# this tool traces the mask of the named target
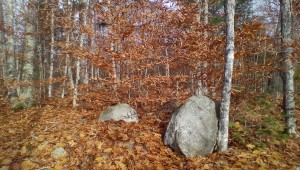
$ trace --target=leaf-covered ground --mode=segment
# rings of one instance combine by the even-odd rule
[[[0,112],[0,170],[11,169],[15,170],[22,169],[116,169],[296,169],[300,164],[300,142],[299,138],[284,138],[284,135],[278,134],[279,128],[282,124],[276,118],[272,121],[267,122],[266,124],[262,123],[265,119],[263,115],[278,115],[280,111],[278,107],[262,108],[261,104],[253,103],[241,104],[232,111],[234,119],[231,123],[231,127],[230,148],[228,152],[222,153],[214,153],[205,157],[187,158],[175,153],[163,144],[162,135],[171,115],[163,113],[147,113],[139,112],[140,119],[140,123],[110,122],[101,123],[97,121],[100,111],[89,111],[82,109],[75,110],[69,107],[63,107],[52,104],[46,105],[40,108],[36,107],[17,111],[10,110],[7,106],[2,105]],[[54,158],[51,154],[52,151],[62,146],[67,152],[67,156],[59,158]],[[261,114],[258,113],[266,111],[269,113]],[[268,124],[275,124],[274,127],[270,125]],[[298,113],[298,122],[299,120],[299,110]],[[263,103],[264,106],[269,103]]]

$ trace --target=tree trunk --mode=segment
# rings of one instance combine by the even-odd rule
[[[208,0],[203,0],[204,10],[204,24],[208,24]]]
[[[1,79],[5,79],[5,63],[2,61],[5,61],[5,55],[2,51],[0,54],[0,77]],[[0,50],[3,51],[5,50],[5,46],[4,44],[6,43],[5,38],[5,32],[2,30],[0,30],[0,41],[1,47],[0,45]],[[3,1],[0,1],[0,25],[4,26],[4,16],[3,5]]]
[[[52,87],[53,75],[54,64],[53,66],[54,55],[55,51],[54,53],[54,4],[51,0],[51,19],[50,17],[51,23],[50,27],[51,31],[51,35],[50,52],[50,60],[49,77],[49,82],[48,93],[48,97],[52,97],[53,85]]]
[[[73,106],[74,108],[77,107],[78,93],[78,87],[80,76],[80,59],[81,58],[77,57],[75,63],[76,61],[76,71],[75,80],[73,92]]]
[[[6,76],[7,80],[11,83],[15,80],[15,59],[13,54],[14,52],[14,46],[13,31],[11,32],[9,32],[6,37],[7,37],[6,46]],[[9,28],[9,30],[13,30],[14,26],[13,17],[14,19],[14,4],[13,0],[7,0],[6,3],[6,24],[6,28]],[[15,88],[12,86],[11,86],[8,92],[9,94],[15,92]]]
[[[34,34],[31,34],[36,32],[35,17],[36,19],[36,10],[33,5],[32,8],[28,9],[28,20],[26,21],[25,28],[26,32],[29,33],[26,37],[25,42],[25,47],[24,62],[22,80],[29,83],[29,84],[24,87],[21,88],[20,97],[21,99],[26,100],[32,101],[33,99],[33,83],[32,85],[34,74],[34,61],[36,45],[36,40]],[[36,4],[32,1],[28,3]]]
[[[66,81],[68,78],[68,74],[69,76],[68,72],[70,65],[70,58],[69,54],[66,54],[65,60],[64,73],[64,79],[63,84],[61,97],[64,98],[66,89],[65,86],[66,88]],[[67,34],[66,46],[67,50],[69,46],[70,36],[69,32],[65,33]],[[71,86],[73,83],[73,81],[71,77],[70,82],[71,80]]]
[[[86,59],[81,59],[82,71],[82,76],[81,81],[82,79],[83,84],[87,84],[89,83],[89,79],[88,64],[88,60]],[[84,9],[82,13],[82,17],[81,20],[82,18],[83,27],[87,27],[87,22],[88,18],[87,18],[89,6],[90,1],[88,0],[86,0],[85,8]],[[82,50],[84,46],[84,40],[86,37],[86,33],[84,32],[81,33],[80,42],[80,46]]]
[[[291,41],[292,25],[292,5],[291,0],[280,0],[281,22],[281,31],[282,41],[281,39],[282,46],[281,51],[281,55],[284,60],[283,60],[282,64],[285,69],[282,73],[283,87],[283,109],[285,114],[286,126],[286,133],[291,134],[295,135],[296,133],[296,125],[295,112],[294,89],[294,70],[292,60],[290,59],[292,51],[292,49],[290,46]]]
[[[72,91],[74,89],[74,85],[72,75],[72,71],[70,65],[70,57],[69,53],[67,53],[65,59],[64,75],[64,79],[63,84],[61,97],[64,98],[66,93],[66,82],[68,79],[69,78]],[[66,29],[66,44],[65,44],[67,51],[69,48],[70,39],[71,33],[71,29]],[[70,19],[72,17],[72,13],[73,12],[69,11],[69,0],[65,1],[67,2],[64,2],[64,5],[66,9],[66,12],[69,13],[68,15]]]
[[[232,77],[233,68],[234,56],[234,22],[235,4],[235,0],[226,0],[225,4],[226,22],[226,54],[225,58],[224,77],[224,86],[222,92],[222,98],[220,112],[219,123],[219,127],[218,146],[220,151],[226,151],[228,148],[228,131],[229,119],[230,99],[231,95]]]

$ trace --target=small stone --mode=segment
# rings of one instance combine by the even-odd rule
[[[63,147],[60,147],[56,149],[51,152],[51,156],[56,159],[67,156],[67,152],[65,151]]]
[[[127,104],[117,104],[117,105],[109,107],[107,110],[100,114],[99,119],[99,121],[103,122],[109,120],[119,121],[122,120],[126,122],[138,122],[138,116],[136,111],[131,107]]]

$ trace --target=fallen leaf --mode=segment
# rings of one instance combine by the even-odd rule
[[[4,165],[9,165],[12,161],[12,159],[10,158],[4,158],[6,159],[2,160],[1,164]]]
[[[72,140],[67,143],[72,147],[76,145],[77,143],[73,141],[75,140]]]
[[[122,170],[125,169],[123,170],[127,169],[126,165],[121,161],[114,161],[115,164],[117,168],[121,168]]]
[[[21,166],[23,170],[29,170],[33,169],[37,167],[37,164],[29,160],[26,160],[22,162]]]
[[[54,166],[54,170],[64,170],[63,166],[61,164],[57,164]]]
[[[100,141],[96,141],[95,143],[97,147],[98,150],[99,148],[99,151],[102,147],[102,146],[104,143]]]
[[[104,153],[108,153],[112,152],[112,148],[108,148],[103,151]]]
[[[247,144],[246,147],[251,150],[256,147],[254,146],[256,145],[251,144]]]

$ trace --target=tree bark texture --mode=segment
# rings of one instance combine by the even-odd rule
[[[50,17],[51,22],[51,26],[50,27],[51,31],[51,35],[50,52],[50,60],[49,77],[49,82],[48,93],[48,97],[52,97],[53,85],[52,87],[54,66],[53,63],[55,50],[54,52],[54,5],[52,1],[51,3],[51,19]]]
[[[5,63],[2,61],[5,61],[5,54],[6,53],[2,52],[0,54],[0,70],[1,68],[0,73],[0,77],[1,79],[5,79]],[[3,51],[5,50],[5,32],[1,30],[0,31],[0,44],[1,42],[0,50]],[[4,26],[4,16],[3,5],[3,1],[0,1],[0,25]]]
[[[234,56],[234,22],[235,4],[235,0],[226,0],[225,4],[226,22],[226,54],[225,58],[224,77],[224,84],[222,92],[222,98],[220,111],[219,124],[218,146],[220,151],[226,151],[228,148],[228,133],[229,117],[230,99],[231,95],[232,77],[233,68]]]
[[[282,38],[281,43],[282,43],[281,54],[282,58],[284,59],[282,63],[284,70],[282,71],[283,89],[283,109],[285,114],[286,126],[286,132],[289,134],[296,134],[296,125],[295,112],[294,89],[294,69],[292,61],[290,58],[291,57],[292,49],[290,46],[291,41],[292,37],[292,4],[291,0],[280,0],[281,22],[281,34]]]
[[[6,34],[7,39],[6,44],[6,77],[8,81],[14,81],[15,79],[15,59],[13,53],[14,55],[14,43],[13,34],[14,22],[13,24],[14,16],[14,4],[13,0],[7,0],[5,5],[6,5],[4,9],[6,9],[6,28],[10,28],[8,29],[13,31],[8,34]],[[12,87],[9,89],[9,93],[11,93],[15,91],[14,87]]]
[[[27,33],[31,33],[26,36],[25,45],[25,55],[23,70],[22,80],[29,83],[29,84],[23,87],[20,94],[20,98],[23,99],[32,100],[33,98],[33,84],[30,84],[33,80],[34,74],[34,63],[33,65],[35,55],[36,43],[36,39],[33,33],[37,32],[36,31],[36,25],[35,21],[36,15],[36,9],[28,9],[28,19],[25,25],[25,29]],[[33,3],[34,5],[34,2],[30,2],[28,3]]]

